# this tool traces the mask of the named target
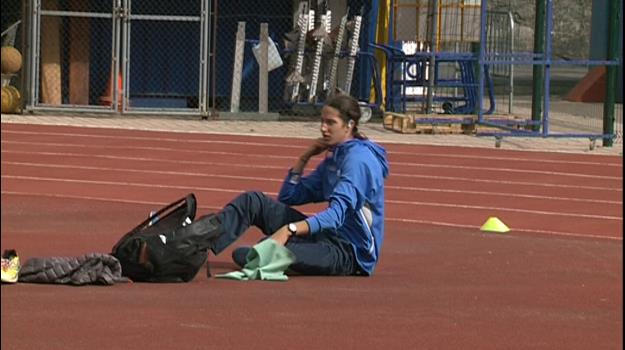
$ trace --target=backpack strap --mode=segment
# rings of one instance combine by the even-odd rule
[[[154,225],[153,221],[155,216],[164,220],[171,214],[179,210],[185,210],[184,215],[181,216],[183,219],[187,217],[193,221],[195,218],[197,206],[195,194],[191,193],[186,196],[178,200],[173,202],[159,210],[154,214],[149,217],[123,236],[112,249],[112,252],[116,252],[120,244],[126,241],[131,236],[144,231]]]

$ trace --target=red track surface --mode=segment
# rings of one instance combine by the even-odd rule
[[[546,348],[623,348],[622,157],[466,148],[386,144],[391,164],[391,176],[387,182],[387,227],[381,262],[372,278],[292,277],[287,283],[223,281],[199,275],[190,284],[121,284],[111,287],[73,287],[23,284],[2,286],[2,349],[115,349],[174,348],[178,349],[273,348],[319,349],[324,348],[477,348],[481,349]],[[108,252],[119,236],[145,217],[149,211],[191,192],[197,194],[201,214],[216,210],[241,191],[253,189],[275,194],[288,167],[309,142],[299,139],[171,133],[2,124],[2,249],[16,248],[23,262],[33,256],[76,256],[91,252]],[[513,229],[507,234],[482,233],[478,228],[489,216],[496,216]],[[211,259],[212,273],[234,270],[228,251]],[[242,239],[242,243],[254,243],[260,235],[255,230]],[[305,206],[302,210],[313,213],[320,206]]]

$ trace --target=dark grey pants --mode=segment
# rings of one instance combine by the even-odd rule
[[[250,226],[256,226],[266,235],[270,235],[284,225],[305,219],[306,215],[260,192],[245,192],[237,197],[225,206],[217,215],[220,219],[223,232],[214,242],[211,249],[216,256],[245,233]],[[333,232],[322,232],[317,234],[293,237],[287,242],[286,247],[296,255],[296,262],[290,266],[290,270],[300,274],[309,275],[351,275],[360,274],[360,269],[356,261],[353,249],[350,243]]]

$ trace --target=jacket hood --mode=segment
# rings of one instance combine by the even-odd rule
[[[359,145],[362,145],[368,148],[379,162],[381,166],[384,178],[388,177],[389,171],[389,167],[386,156],[386,151],[383,147],[372,141],[367,139],[365,140],[356,139],[352,139],[339,145],[337,145],[334,151],[334,156],[336,157],[338,153],[346,152],[346,150]]]

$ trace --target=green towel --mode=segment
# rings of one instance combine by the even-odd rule
[[[288,281],[288,276],[284,274],[286,270],[295,260],[295,255],[285,247],[279,244],[272,239],[265,239],[265,240],[253,246],[250,250],[246,258],[247,262],[242,270],[216,275],[216,278],[223,278],[239,280],[257,280],[280,281]]]

